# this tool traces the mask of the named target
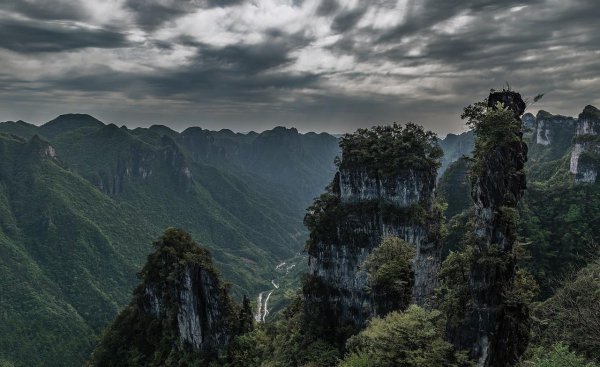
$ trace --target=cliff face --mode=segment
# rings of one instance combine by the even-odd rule
[[[148,281],[144,284],[143,295],[138,301],[138,307],[145,313],[159,320],[168,320],[172,312],[176,315],[172,321],[176,321],[176,328],[179,341],[182,346],[186,345],[197,351],[204,351],[215,350],[226,346],[229,340],[229,336],[224,313],[228,307],[227,300],[216,274],[203,266],[196,263],[187,263],[181,269],[178,278],[168,281],[161,279],[157,281]],[[160,259],[165,263],[178,261],[167,254]],[[173,304],[169,303],[174,300]]]
[[[575,118],[558,115],[553,115],[545,111],[540,110],[538,113],[535,120],[535,140],[536,144],[546,146],[557,144],[567,145],[561,148],[566,148],[570,144],[571,140],[575,134],[575,126],[576,122]]]
[[[190,358],[197,360],[213,358],[226,348],[237,326],[236,319],[236,307],[229,297],[227,289],[221,282],[207,250],[198,247],[186,232],[169,228],[155,244],[156,250],[148,257],[148,261],[141,272],[142,282],[134,292],[134,298],[130,304],[117,318],[94,353],[90,365],[96,366],[113,365],[126,365],[134,359],[146,365],[164,365],[166,360],[184,363]]]
[[[142,183],[149,180],[160,180],[167,179],[171,181],[174,186],[183,191],[191,189],[193,179],[191,171],[182,152],[173,139],[166,135],[161,138],[159,148],[154,149],[138,140],[134,139],[127,133],[112,125],[108,125],[97,133],[96,138],[107,143],[115,140],[121,143],[113,147],[110,153],[115,155],[115,160],[108,166],[93,173],[92,183],[105,193],[109,195],[117,195],[123,193],[128,183]]]
[[[309,310],[314,306],[325,320],[339,326],[347,324],[360,328],[364,326],[368,318],[374,315],[382,315],[390,311],[394,304],[383,300],[377,300],[367,291],[368,279],[366,272],[360,269],[366,257],[377,247],[385,236],[396,236],[405,240],[417,248],[413,265],[414,277],[413,298],[418,305],[425,305],[435,286],[437,273],[440,263],[441,250],[437,235],[439,222],[434,214],[434,198],[437,168],[432,166],[419,168],[397,167],[392,174],[380,174],[362,164],[346,166],[342,160],[329,193],[321,197],[325,204],[313,206],[308,216],[317,217],[319,224],[312,227],[311,239],[308,246],[310,282],[304,288],[305,300]]]
[[[600,111],[596,108],[592,106],[586,106],[584,110],[579,116],[576,127],[575,142],[572,153],[570,163],[570,172],[574,175],[575,183],[579,184],[586,183],[595,183],[600,169]]]

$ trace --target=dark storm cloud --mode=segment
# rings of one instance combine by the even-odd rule
[[[13,112],[8,101],[23,100],[25,104],[50,106],[56,93],[61,93],[61,102],[67,110],[89,97],[91,107],[104,97],[111,112],[119,104],[120,121],[145,122],[154,115],[175,120],[199,117],[245,131],[277,124],[295,124],[302,130],[346,131],[376,123],[413,120],[439,132],[458,131],[464,126],[458,117],[463,106],[484,96],[490,88],[500,88],[507,82],[527,96],[548,92],[539,107],[558,113],[577,114],[585,104],[600,103],[600,35],[597,24],[599,12],[594,1],[520,0],[429,0],[387,1],[307,0],[294,2],[270,0],[115,0],[115,20],[92,21],[89,8],[98,5],[90,0],[5,1],[0,4],[0,33],[9,37],[0,38],[0,47],[24,55],[35,54],[41,65],[52,64],[51,73],[40,67],[31,74],[18,57],[0,49],[0,62],[7,66],[0,74],[0,110]],[[88,48],[101,48],[106,61],[96,62]]]
[[[297,75],[270,71],[293,61],[289,54],[295,47],[310,41],[300,35],[283,39],[275,31],[263,43],[252,45],[233,45],[220,48],[187,40],[181,42],[196,47],[196,54],[185,68],[148,75],[144,74],[116,73],[105,67],[101,67],[94,70],[86,70],[82,75],[72,75],[52,81],[53,86],[63,89],[106,91],[121,90],[133,97],[149,94],[166,98],[170,98],[176,95],[183,99],[191,101],[199,99],[207,103],[212,99],[228,97],[233,101],[258,102],[267,103],[276,99],[280,90],[293,90],[317,85],[318,75],[305,73]]]
[[[14,51],[24,53],[49,52],[57,52],[90,47],[103,48],[116,48],[126,46],[128,43],[124,34],[112,30],[87,28],[71,24],[15,20],[6,20],[0,19],[0,34],[10,36],[0,37],[0,47]]]

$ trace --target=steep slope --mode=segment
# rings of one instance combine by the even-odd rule
[[[131,130],[113,125],[105,125],[88,115],[62,115],[36,130],[48,136],[65,166],[84,177],[100,190],[120,203],[127,204],[143,213],[144,220],[159,228],[168,225],[184,226],[214,250],[217,264],[223,267],[226,276],[236,284],[236,293],[254,292],[254,288],[268,286],[270,279],[265,272],[270,272],[280,260],[290,258],[301,249],[303,230],[300,218],[308,201],[306,197],[299,198],[298,191],[279,187],[277,180],[264,178],[246,165],[241,169],[241,164],[228,153],[221,156],[215,146],[227,150],[232,144],[243,145],[244,152],[250,151],[250,144],[259,134],[235,134],[229,131],[209,132],[195,128],[181,134],[163,126]],[[266,159],[272,156],[259,150],[286,150],[286,141],[277,140],[273,143],[253,143],[254,156],[262,154]],[[280,154],[281,165],[287,164],[291,170],[298,170],[300,176],[312,176],[304,169],[308,164]],[[286,132],[303,145],[315,134],[300,135],[295,131],[284,129],[273,134],[265,131],[265,135],[279,135]],[[144,254],[131,254],[138,263]],[[211,154],[201,154],[202,148],[210,149]],[[255,160],[257,166],[269,164]],[[325,185],[310,180],[310,185]],[[7,124],[0,124],[0,130],[7,128]],[[203,140],[202,134],[210,137]]]
[[[586,106],[578,118],[575,142],[570,162],[570,173],[575,176],[575,182],[579,184],[584,183],[595,183],[600,169],[600,111],[596,108],[592,106]]]
[[[210,254],[207,250],[199,247],[185,231],[170,228],[154,244],[155,251],[150,254],[144,268],[140,271],[141,284],[136,288],[132,301],[120,314],[108,330],[91,358],[89,366],[120,366],[143,365],[152,366],[201,364],[218,356],[227,346],[237,327],[238,308],[229,297],[228,292],[212,262]]]
[[[182,132],[180,141],[182,146],[188,150],[195,161],[209,162],[222,166],[230,165],[241,171],[257,176],[274,186],[277,186],[300,197],[305,207],[309,204],[312,199],[319,194],[329,181],[331,173],[335,170],[333,163],[335,156],[339,154],[338,139],[328,134],[323,133],[319,134],[314,133],[300,134],[293,128],[277,127],[259,134],[255,133],[244,134],[234,133],[229,130],[209,131],[198,128],[190,128]]]
[[[311,232],[306,249],[309,255],[309,276],[304,285],[304,300],[307,315],[335,329],[347,325],[358,328],[363,328],[370,316],[384,314],[390,311],[367,291],[367,274],[360,269],[365,259],[380,243],[382,237],[392,235],[404,239],[415,247],[413,298],[417,304],[425,305],[436,283],[436,275],[441,253],[441,244],[439,240],[439,214],[434,204],[434,194],[437,170],[442,152],[434,135],[413,124],[409,124],[404,128],[398,125],[359,130],[354,134],[348,134],[341,141],[342,157],[332,184],[327,192],[317,199],[307,214],[305,221]]]
[[[271,287],[271,275],[276,265],[300,252],[305,234],[301,219],[307,200],[291,189],[282,188],[274,181],[240,168],[236,162],[224,160],[217,164],[213,157],[194,156],[180,134],[164,127],[131,130],[113,125],[105,125],[88,115],[68,115],[60,117],[41,127],[19,122],[0,123],[0,130],[14,135],[2,135],[3,146],[0,152],[1,209],[0,216],[2,247],[2,300],[4,321],[0,327],[0,359],[11,361],[17,366],[55,365],[66,366],[80,365],[98,335],[124,304],[135,283],[135,273],[150,250],[146,244],[166,226],[185,227],[214,252],[216,265],[233,284],[232,291],[235,296],[256,294]],[[220,133],[215,141],[248,146],[259,134]],[[290,157],[289,166],[302,164]],[[308,174],[304,165],[295,171]],[[293,133],[302,141],[306,135]]]
[[[79,364],[89,352],[94,339],[126,299],[133,282],[134,266],[122,255],[128,251],[145,251],[140,242],[147,238],[146,230],[135,213],[104,196],[85,180],[67,171],[57,159],[54,148],[36,136],[27,141],[0,134],[0,236],[2,279],[0,291],[3,311],[0,315],[0,355],[17,366],[30,365],[62,366]],[[128,228],[120,223],[130,223]]]
[[[458,135],[454,134],[449,134],[439,142],[440,146],[444,152],[444,155],[441,162],[441,166],[438,173],[441,176],[449,166],[453,162],[459,159],[463,156],[470,156],[474,146],[474,136],[473,131],[468,131]]]

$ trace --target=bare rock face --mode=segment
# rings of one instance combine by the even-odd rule
[[[576,123],[576,119],[570,117],[558,115],[553,115],[545,111],[540,110],[535,119],[535,143],[543,146],[547,146],[559,144],[564,152],[568,148],[575,133]]]
[[[412,294],[414,302],[425,307],[435,286],[441,257],[441,241],[437,239],[439,218],[434,215],[434,201],[436,182],[436,167],[398,167],[390,174],[377,173],[365,165],[346,165],[342,161],[328,193],[321,197],[320,205],[316,204],[306,218],[315,218],[318,223],[309,228],[312,232],[307,248],[309,256],[309,280],[304,286],[304,293],[306,312],[336,327],[347,325],[357,328],[364,327],[368,319],[374,315],[383,315],[396,308],[393,300],[377,299],[368,291],[368,277],[361,267],[368,255],[379,246],[385,236],[396,236],[405,240],[416,248],[416,255],[413,263],[414,279]]]
[[[570,163],[570,171],[574,178],[576,184],[592,184],[596,182],[600,168],[600,111],[596,108],[592,106],[586,106],[584,110],[579,116],[576,126],[575,142],[572,153]]]

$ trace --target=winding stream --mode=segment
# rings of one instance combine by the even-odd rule
[[[268,303],[271,295],[275,290],[279,289],[280,285],[276,281],[276,279],[272,279],[270,284],[274,287],[270,290],[261,292],[258,294],[256,303],[258,307],[254,316],[255,320],[260,323],[265,321],[269,313]],[[289,266],[287,262],[283,262],[275,267],[276,274],[282,277],[288,274],[295,266],[295,264],[289,264]]]

